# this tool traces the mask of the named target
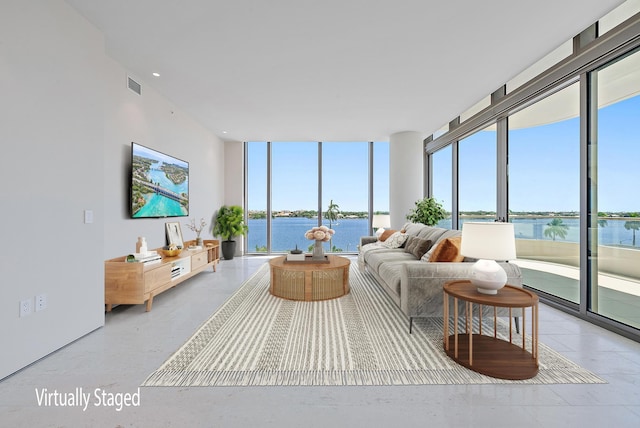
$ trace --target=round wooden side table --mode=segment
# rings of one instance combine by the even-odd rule
[[[458,363],[474,371],[490,376],[503,379],[518,380],[533,378],[538,372],[538,296],[530,291],[517,287],[506,285],[495,295],[482,294],[467,280],[447,282],[444,286],[444,347],[447,354]],[[509,308],[509,342],[497,336],[497,307]],[[522,341],[521,346],[513,341],[512,308],[522,308]],[[485,335],[482,331],[482,320],[483,306],[493,306],[493,335]],[[531,351],[526,349],[526,317],[527,307],[531,313]],[[462,335],[458,330],[459,318],[458,299],[464,302],[465,331]],[[473,330],[474,304],[478,306],[478,330],[475,334]],[[450,321],[449,296],[453,297],[453,316]],[[453,321],[453,335],[449,334],[451,321]]]

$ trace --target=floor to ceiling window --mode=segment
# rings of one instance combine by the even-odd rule
[[[374,142],[373,147],[373,214],[389,214],[389,142]]]
[[[437,226],[450,229],[452,228],[452,219],[451,215],[453,207],[452,200],[452,188],[453,184],[452,167],[452,146],[449,145],[432,154],[431,169],[431,173],[432,195],[435,200],[441,203],[448,214],[447,218],[440,221]]]
[[[497,144],[495,126],[487,128],[459,141],[458,146],[458,207],[459,215],[458,224],[460,229],[464,221],[494,221],[496,217],[496,186]]]
[[[351,252],[356,251],[360,236],[368,236],[368,224],[369,142],[355,142],[345,143],[329,142],[322,144],[322,201],[323,219],[322,223],[336,231],[331,240],[325,247],[325,251],[340,252]]]
[[[592,219],[598,217],[591,227],[597,230],[597,234],[592,234],[591,246],[592,280],[589,306],[591,311],[636,328],[640,328],[640,201],[637,195],[637,185],[640,181],[640,52],[635,52],[592,73],[594,97],[597,103],[597,134],[592,149],[590,175],[590,181],[597,184],[590,202]]]
[[[267,142],[247,142],[246,147],[247,202],[247,223],[248,227],[247,240],[247,245],[251,252],[267,252],[267,223],[266,219],[267,213]]]
[[[640,340],[640,204],[634,188],[640,181],[640,28],[639,3],[635,0],[623,4],[491,94],[490,105],[476,112],[451,118],[447,131],[435,133],[426,139],[425,152],[429,159],[429,194],[453,209],[454,228],[463,220],[477,195],[496,203],[498,217],[506,216],[515,225],[517,256],[515,262],[521,267],[524,285],[537,291],[543,301],[636,340]],[[477,138],[489,123],[496,123],[496,198],[489,196],[491,186],[475,182],[491,174],[490,168],[483,172],[471,173],[483,161],[468,151],[473,138]]]
[[[274,142],[270,143],[247,143],[247,170],[246,174],[249,233],[245,251],[249,253],[283,253],[297,247],[307,252],[313,243],[304,238],[304,232],[320,223],[334,229],[336,232],[331,242],[325,245],[325,251],[356,253],[360,237],[369,235],[370,199],[374,200],[374,210],[388,214],[388,200],[389,148],[386,142],[369,143],[365,142]],[[370,172],[370,150],[373,151],[374,166]],[[270,213],[266,207],[271,207]]]
[[[575,303],[579,303],[579,273],[580,151],[579,84],[575,83],[508,117],[509,119],[509,220],[515,224],[517,251],[523,273],[523,282],[528,286]]]
[[[308,243],[304,238],[304,232],[317,224],[318,210],[318,144],[314,142],[273,142],[271,153],[271,204],[272,208],[271,223],[271,252],[285,252],[296,247],[304,249]]]

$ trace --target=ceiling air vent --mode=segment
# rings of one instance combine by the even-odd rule
[[[130,77],[128,77],[128,88],[134,92],[140,95],[141,95],[141,85]]]

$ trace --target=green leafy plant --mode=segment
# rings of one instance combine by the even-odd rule
[[[415,202],[415,207],[410,210],[409,214],[406,215],[406,219],[414,223],[421,223],[430,226],[434,226],[441,220],[446,218],[447,214],[441,203],[437,202],[434,198],[427,197]]]
[[[634,246],[635,248],[636,242],[636,231],[640,230],[640,221],[636,220],[631,220],[629,221],[625,221],[624,226],[625,230],[632,230],[633,235],[632,238],[632,246]],[[632,217],[638,217],[638,213],[634,213],[629,216]]]
[[[336,221],[337,221],[340,211],[339,206],[332,201],[334,200],[331,199],[326,212],[325,217],[325,218],[329,220],[329,228],[332,228],[332,223]]]
[[[551,237],[554,242],[558,236],[562,239],[565,239],[569,230],[569,226],[563,222],[562,218],[554,218],[551,222],[547,223],[547,228],[543,231],[545,237]]]
[[[329,220],[329,227],[331,230],[333,223],[333,222],[337,222],[340,211],[338,204],[335,204],[331,198],[325,217]],[[330,248],[334,247],[332,243],[332,238],[330,238],[329,244]]]
[[[232,206],[223,205],[219,210],[216,217],[212,232],[214,236],[220,236],[227,241],[233,240],[233,238],[237,236],[246,235],[248,227],[244,222],[243,209],[239,206],[236,205]]]

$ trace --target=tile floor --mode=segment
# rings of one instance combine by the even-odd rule
[[[543,305],[540,309],[540,340],[603,378],[608,384],[578,385],[481,385],[362,387],[244,387],[196,388],[141,388],[140,405],[117,410],[117,406],[95,406],[93,395],[88,408],[38,406],[36,392],[45,388],[69,394],[82,387],[85,394],[97,389],[113,396],[136,393],[141,382],[184,342],[235,289],[265,261],[265,257],[246,257],[221,262],[218,272],[203,273],[154,299],[153,311],[145,314],[144,305],[115,307],[112,313],[106,315],[106,325],[0,382],[0,427],[379,427],[418,426],[441,427],[640,427],[640,344]]]

